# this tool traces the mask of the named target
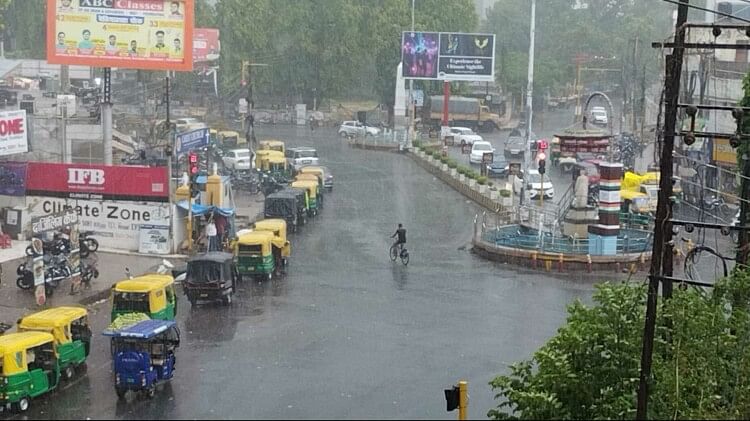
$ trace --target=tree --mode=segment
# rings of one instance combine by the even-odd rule
[[[0,0],[0,26],[5,23],[4,31],[0,27],[0,33],[4,33],[4,39],[11,44],[6,48],[17,58],[25,58],[44,59],[46,55],[46,45],[45,41],[46,31],[46,0]],[[2,10],[3,2],[6,7]]]
[[[594,297],[595,306],[587,307],[577,301],[568,308],[569,317],[565,325],[530,360],[511,365],[510,374],[496,377],[489,383],[503,402],[487,414],[492,419],[621,419],[634,417],[645,309],[646,289],[643,284],[606,284],[598,285]],[[731,276],[718,282],[715,288],[707,294],[698,289],[676,289],[672,300],[661,302],[653,362],[653,381],[650,388],[650,419],[678,419],[749,418],[750,411],[750,273],[737,269]],[[666,332],[666,319],[671,321],[672,329]],[[670,342],[663,340],[668,335]]]

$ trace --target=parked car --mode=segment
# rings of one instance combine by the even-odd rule
[[[490,152],[494,154],[495,150],[493,146],[489,142],[483,141],[475,141],[472,146],[469,159],[470,163],[477,164],[481,164],[483,157],[484,153]]]
[[[488,177],[492,178],[496,178],[507,177],[509,170],[509,165],[508,161],[501,157],[496,156],[491,164],[486,165]]]
[[[507,140],[504,148],[504,154],[507,159],[523,159],[524,157],[526,146],[524,138],[519,135],[515,136],[511,135]]]
[[[483,141],[484,139],[479,135],[475,133],[472,129],[464,127],[451,127],[450,132],[454,139],[454,143],[458,144],[462,146],[466,144],[471,145],[476,141]]]
[[[594,107],[591,111],[591,120],[592,124],[597,125],[608,125],[608,116],[606,110],[602,107]]]
[[[317,152],[315,148],[307,147],[295,147],[293,148],[286,148],[285,155],[290,166],[294,168],[295,171],[304,166],[311,165],[319,165],[319,160]]]
[[[542,191],[545,197],[543,198],[550,200],[554,199],[554,187],[549,177],[546,173],[542,176],[536,169],[530,169],[526,182],[526,193],[528,198],[533,200],[538,198]]]
[[[358,121],[344,121],[341,125],[338,132],[339,136],[343,137],[348,136],[374,136],[380,134],[380,130],[378,128],[364,124]]]
[[[251,170],[253,160],[249,150],[247,149],[232,149],[227,151],[223,155],[222,160],[226,168],[239,171]]]

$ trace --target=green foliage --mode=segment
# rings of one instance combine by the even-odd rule
[[[509,374],[496,377],[489,383],[502,403],[487,413],[491,419],[625,419],[634,417],[645,310],[646,289],[644,284],[606,283],[596,287],[593,306],[588,307],[577,301],[568,307],[568,320],[558,333],[536,352],[532,359],[511,365]],[[750,277],[746,271],[737,271],[717,284],[716,288],[708,293],[695,289],[676,289],[673,298],[667,302],[660,300],[650,391],[649,419],[747,419],[750,415],[750,313]],[[673,328],[667,331],[667,319]]]
[[[511,190],[505,189],[501,189],[500,192],[500,196],[503,197],[511,197]]]
[[[442,154],[438,151],[436,150],[432,152],[432,157],[437,160],[441,160],[442,156]]]
[[[457,168],[458,164],[456,160],[451,158],[449,158],[447,164],[450,169],[454,169]]]
[[[6,48],[10,56],[17,58],[45,59],[46,55],[46,46],[45,42],[46,30],[46,0],[0,0],[0,32],[4,32],[4,37],[6,41]],[[12,50],[8,47],[13,46]]]
[[[414,148],[420,148],[422,145],[421,141],[416,139],[412,141],[412,144]]]
[[[470,171],[467,167],[459,165],[458,167],[457,165],[457,173],[460,175],[466,175],[468,171]]]
[[[484,185],[487,183],[488,179],[488,178],[484,176],[480,176],[476,178],[478,185]]]

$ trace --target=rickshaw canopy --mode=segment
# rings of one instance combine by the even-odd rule
[[[7,334],[0,336],[0,356],[3,361],[3,375],[7,376],[27,371],[27,356],[25,350],[49,343],[54,343],[54,338],[52,334],[45,332],[21,332]]]
[[[132,279],[128,279],[118,282],[115,286],[115,291],[120,292],[148,293],[165,288],[173,284],[174,280],[172,276],[168,275],[150,274],[137,277]]]
[[[259,149],[264,150],[274,150],[279,151],[283,153],[285,152],[285,142],[273,139],[269,139],[267,140],[261,140],[259,143]]]
[[[268,218],[270,219],[265,219],[255,222],[255,231],[269,231],[282,238],[286,240],[287,230],[287,224],[284,219],[276,218]]]
[[[175,326],[176,322],[169,320],[148,319],[119,329],[105,329],[102,334],[105,336],[117,338],[130,338],[147,340],[157,336],[162,333]]]
[[[319,184],[317,181],[307,180],[298,180],[291,183],[291,187],[300,188],[306,189],[310,197],[313,198],[317,197],[317,191]]]
[[[30,314],[20,319],[18,325],[20,329],[31,329],[35,330],[62,327],[69,325],[74,321],[88,315],[87,309],[78,307],[57,307]]]

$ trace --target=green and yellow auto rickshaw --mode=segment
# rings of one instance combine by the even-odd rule
[[[236,258],[236,264],[238,273],[240,278],[249,277],[259,277],[271,279],[277,267],[281,265],[281,261],[277,262],[274,255],[274,247],[281,251],[287,244],[276,239],[274,232],[264,231],[254,231],[244,234],[239,237],[235,243],[234,254]]]
[[[313,181],[318,183],[318,192],[322,195],[324,188],[323,179],[317,175],[313,173],[300,173],[295,176],[295,181]]]
[[[149,274],[117,282],[112,289],[112,303],[111,322],[122,314],[135,313],[143,313],[153,319],[174,320],[176,314],[177,302],[174,286],[174,279],[171,275]]]
[[[270,150],[262,150],[255,153],[260,155],[260,162],[259,160],[260,166],[256,168],[260,168],[263,172],[270,172],[271,170],[270,160],[273,159],[277,163],[279,159],[285,160],[284,155],[278,151]],[[255,163],[258,164],[258,162]]]
[[[275,177],[288,179],[291,176],[288,166],[287,160],[282,156],[272,154],[267,157],[264,162],[267,162],[268,166],[268,172]]]
[[[241,136],[238,132],[234,131],[221,131],[217,133],[217,137],[222,148],[227,149],[241,148],[247,146],[247,141],[245,137]]]
[[[285,152],[285,143],[282,141],[270,139],[266,140],[260,140],[258,150],[273,150],[278,151],[282,153],[282,156]]]
[[[30,405],[30,400],[53,390],[58,386],[60,378],[60,367],[57,353],[55,347],[55,339],[51,333],[43,332],[20,332],[0,336],[0,361],[2,365],[0,387],[0,403],[3,407],[10,405],[15,411],[22,412],[27,411]]]
[[[310,180],[298,180],[291,183],[291,187],[304,189],[307,191],[308,199],[308,212],[309,216],[313,216],[317,215],[319,207],[320,196],[318,186],[318,182]]]
[[[276,218],[270,218],[254,222],[254,230],[257,232],[267,231],[273,233],[278,243],[283,243],[284,247],[273,247],[273,252],[277,254],[274,258],[282,263],[282,265],[286,265],[291,254],[291,245],[287,238],[287,224],[284,219]]]
[[[37,331],[51,333],[54,338],[60,369],[66,379],[70,379],[74,376],[76,368],[84,364],[91,348],[91,332],[88,321],[88,313],[85,308],[77,307],[56,307],[28,315],[18,320],[18,332],[25,332]]]

